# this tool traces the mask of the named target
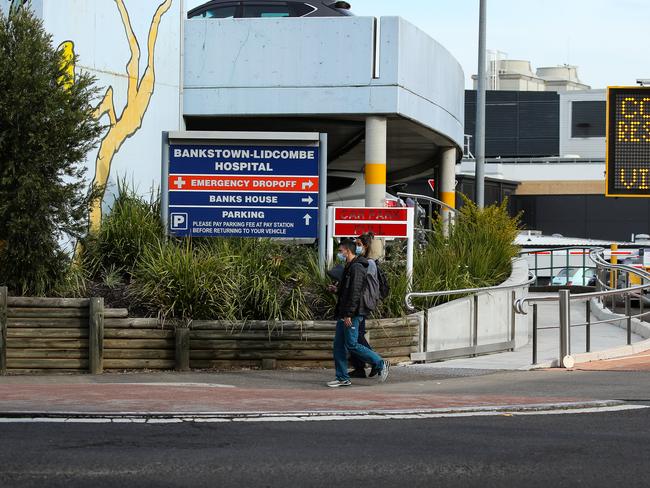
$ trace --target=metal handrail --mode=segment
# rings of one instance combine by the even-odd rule
[[[523,250],[519,252],[519,256],[523,258],[534,258],[534,271],[539,277],[540,271],[550,271],[551,276],[554,270],[559,269],[567,269],[567,283],[568,277],[569,269],[573,268],[592,269],[587,264],[587,256],[586,249],[590,252],[594,249],[593,246],[565,246],[536,249]],[[570,251],[582,251],[582,267],[578,264],[572,264],[571,261]],[[540,267],[537,263],[540,256],[545,257],[546,254],[550,254],[550,266]],[[554,265],[554,259],[565,260],[564,264]],[[558,253],[563,253],[564,251],[566,255],[555,256]]]
[[[445,208],[455,214],[459,214],[459,210],[447,204],[442,201],[432,197],[424,195],[406,193],[402,192],[398,192],[396,195],[399,197],[404,197],[408,198],[421,199],[431,202],[435,203]]]
[[[632,314],[631,301],[633,296],[641,298],[645,291],[650,289],[650,273],[628,265],[613,264],[604,259],[605,248],[600,247],[591,249],[589,256],[598,270],[596,277],[601,290],[587,293],[573,294],[568,290],[562,290],[556,295],[551,295],[535,297],[526,297],[515,300],[514,307],[516,313],[527,315],[527,304],[532,303],[533,313],[532,360],[533,364],[537,363],[538,330],[559,329],[560,336],[559,347],[559,366],[564,367],[571,367],[574,363],[571,353],[571,329],[577,327],[586,327],[585,334],[586,352],[591,352],[591,327],[598,324],[617,323],[626,319],[627,344],[632,345],[632,320],[650,315],[643,312],[643,301],[640,300],[641,306],[641,314]],[[610,296],[614,305],[614,298],[617,294],[625,297],[625,316],[596,321],[591,321],[591,299],[599,298],[604,302],[603,298]],[[619,289],[605,284],[601,278],[601,271],[610,270],[614,276],[617,271],[623,271],[629,275],[636,275],[642,279],[642,284]],[[538,328],[538,304],[543,302],[559,302],[559,326]],[[571,301],[586,301],[586,322],[577,324],[571,324]],[[611,284],[616,283],[613,278]]]
[[[612,264],[603,259],[600,254],[606,250],[602,248],[594,248],[590,253],[590,258],[595,263],[607,269],[618,269],[622,270],[636,274],[640,277],[650,279],[650,275],[647,271],[643,270],[630,266],[622,264]]]
[[[620,289],[614,289],[598,292],[593,292],[578,294],[570,294],[570,301],[583,301],[595,298],[627,294],[636,291],[650,289],[650,282],[649,284]],[[526,315],[527,313],[525,306],[526,304],[531,303],[554,302],[559,301],[559,295],[545,295],[547,296],[531,297],[526,297],[516,300],[514,304],[515,311],[520,314]]]
[[[619,289],[605,286],[608,290],[578,294],[570,294],[570,301],[583,301],[595,298],[610,296],[621,295],[650,289],[650,283],[647,284]],[[599,267],[610,270],[614,269],[621,270],[638,275],[640,277],[650,280],[650,273],[638,269],[627,265],[612,264],[603,259],[600,254],[606,250],[602,248],[594,248],[590,253],[590,259]],[[559,295],[547,295],[538,297],[524,297],[515,301],[514,306],[517,313],[527,315],[526,304],[559,301]],[[599,282],[604,286],[603,282]]]
[[[535,282],[537,278],[532,272],[529,272],[529,278],[525,282],[512,285],[499,285],[490,287],[476,288],[430,292],[411,292],[407,294],[405,299],[407,308],[410,310],[414,310],[412,299],[417,298],[432,298],[442,296],[449,296],[471,294],[480,294],[495,291],[503,291],[510,290],[529,285]]]
[[[591,246],[565,246],[561,247],[553,247],[538,249],[523,250],[518,254],[533,254],[554,251],[574,250],[577,249],[591,249],[589,250],[598,249],[604,249],[601,247],[595,248]]]

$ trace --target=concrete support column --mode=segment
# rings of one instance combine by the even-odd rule
[[[455,190],[456,180],[456,171],[457,149],[453,147],[442,149],[442,156],[440,174],[440,199],[446,204],[456,209],[456,194]],[[443,207],[441,213],[443,219],[447,226],[451,225],[453,219],[453,215],[451,211]]]
[[[373,116],[366,119],[365,143],[365,180],[366,188],[365,203],[366,207],[385,207],[386,181],[387,139],[387,121],[386,117],[377,117]],[[384,245],[380,239],[375,239],[373,245],[371,256],[377,258],[383,256]]]
[[[365,176],[366,190],[365,205],[368,207],[383,207],[385,204],[386,182],[387,128],[387,119],[384,117],[367,117],[366,122],[365,145]]]

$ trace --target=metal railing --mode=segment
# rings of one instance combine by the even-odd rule
[[[463,155],[463,159],[470,160],[475,160],[475,158],[472,152],[471,151],[471,141],[473,137],[472,135],[466,134],[464,136]]]
[[[431,206],[434,204],[441,206],[455,214],[459,213],[459,210],[449,205],[442,201],[432,197],[424,195],[407,193],[403,192],[398,192],[397,196],[401,198],[413,198],[416,202],[419,200],[423,200],[427,202]],[[433,209],[430,207],[431,211]]]
[[[450,212],[447,226],[453,225],[454,220],[459,213],[459,210],[438,199],[426,195],[414,194],[403,192],[398,192],[396,195],[401,198],[409,198],[415,201],[416,205],[416,223],[415,221],[416,230],[422,230],[425,234],[431,232],[433,227],[433,206],[436,205]],[[423,202],[428,208],[426,215],[419,215],[419,208],[423,208],[420,203]],[[418,236],[418,241],[422,240],[424,236]]]
[[[513,350],[515,347],[516,335],[514,315],[512,304],[516,298],[516,289],[528,286],[534,282],[536,277],[530,272],[528,278],[525,282],[509,285],[501,285],[490,287],[428,292],[411,292],[407,294],[405,299],[407,307],[412,311],[416,310],[413,304],[414,299],[460,296],[465,295],[473,295],[473,303],[472,307],[470,345],[463,347],[443,350],[427,351],[428,337],[428,313],[424,315],[425,319],[419,337],[420,347],[419,352],[411,355],[413,361],[433,361],[468,356]],[[511,291],[510,299],[506,301],[508,309],[507,313],[512,317],[509,334],[509,341],[479,345],[479,296],[493,292]]]
[[[406,305],[409,310],[415,310],[412,301],[415,298],[428,298],[445,297],[461,295],[467,295],[474,294],[479,295],[485,293],[496,291],[506,291],[530,285],[535,282],[536,276],[532,273],[530,273],[527,281],[513,285],[500,285],[489,287],[439,291],[431,292],[411,292],[406,295]]]
[[[538,330],[560,329],[559,347],[559,364],[563,367],[571,367],[573,363],[571,356],[571,328],[585,327],[586,352],[591,352],[591,327],[600,324],[626,322],[626,336],[628,345],[632,345],[632,319],[647,316],[650,312],[643,312],[643,294],[650,289],[650,273],[627,265],[612,264],[604,258],[605,248],[592,248],[589,256],[596,266],[598,291],[589,293],[573,294],[568,290],[560,290],[558,295],[550,295],[538,297],[526,297],[518,299],[514,303],[515,311],[520,314],[527,314],[527,305],[532,303],[533,313],[533,353],[532,362],[537,365],[538,360]],[[625,306],[625,315],[610,319],[595,321],[591,321],[591,299],[598,299],[604,302],[605,297],[612,297],[612,304],[616,304],[616,297],[623,297]],[[538,327],[538,304],[546,302],[559,302],[559,326]],[[571,324],[571,302],[586,302],[586,319],[585,323]],[[637,286],[628,286],[624,288],[617,288],[618,281],[617,276],[619,272],[636,275],[641,279],[642,284]],[[631,302],[633,298],[639,298],[641,313],[637,314],[632,314]],[[603,275],[606,271],[610,271],[610,284],[608,285]]]
[[[537,279],[535,285],[538,286],[540,278],[546,278],[548,273],[549,282],[552,286],[555,276],[555,271],[562,272],[564,269],[566,282],[560,286],[569,285],[570,279],[570,270],[574,270],[583,269],[581,283],[571,283],[574,285],[588,285],[588,281],[584,282],[588,275],[586,270],[596,269],[595,265],[589,266],[587,260],[589,255],[594,248],[589,246],[567,246],[565,247],[560,247],[520,251],[519,256],[527,259],[532,272],[536,275]]]

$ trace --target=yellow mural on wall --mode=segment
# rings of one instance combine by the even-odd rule
[[[75,83],[75,58],[74,43],[71,41],[65,41],[59,45],[57,49],[61,52],[62,60],[61,68],[64,73],[57,81],[58,83],[63,85],[66,90],[70,88]]]
[[[100,118],[107,114],[110,124],[109,129],[101,142],[95,163],[95,176],[92,185],[102,187],[107,184],[113,159],[127,139],[132,136],[141,128],[143,119],[148,107],[155,88],[155,62],[154,57],[159,28],[162,18],[171,8],[172,0],[166,0],[158,5],[150,25],[147,41],[147,65],[142,78],[140,74],[140,47],[136,36],[133,30],[129,14],[123,0],[114,0],[120,15],[128,42],[131,55],[126,66],[126,74],[128,78],[127,103],[118,117],[113,98],[114,91],[112,86],[108,87],[101,101],[95,111],[95,117]],[[92,205],[89,216],[90,230],[96,230],[100,226],[102,214],[102,198],[98,198]]]

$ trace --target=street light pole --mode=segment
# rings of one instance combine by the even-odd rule
[[[486,109],[486,84],[487,80],[486,65],[486,22],[487,0],[480,0],[479,28],[479,42],[478,65],[477,77],[478,77],[476,116],[475,151],[476,162],[475,173],[475,200],[478,207],[483,209],[485,202],[484,192],[485,178],[485,131]]]

